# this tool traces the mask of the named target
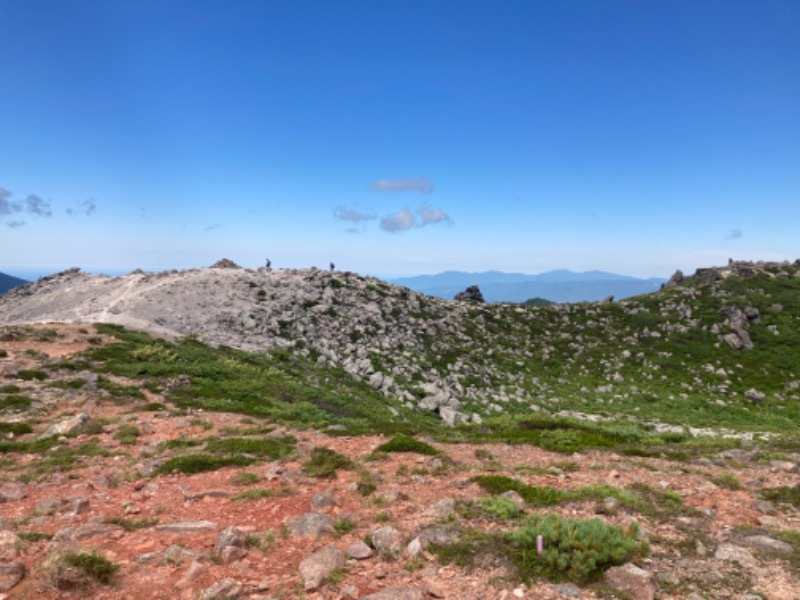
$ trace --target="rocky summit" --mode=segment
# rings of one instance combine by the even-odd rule
[[[614,302],[529,306],[434,299],[373,278],[331,271],[245,269],[225,259],[206,269],[105,277],[68,270],[0,295],[0,595],[11,598],[452,598],[666,598],[795,599],[800,588],[800,435],[800,263],[735,262],[672,277],[660,292]]]

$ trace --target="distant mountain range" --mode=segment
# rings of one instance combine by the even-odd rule
[[[434,275],[425,275],[392,279],[391,282],[431,296],[451,299],[459,292],[472,285],[478,285],[487,302],[520,302],[537,297],[556,302],[600,301],[611,295],[618,299],[657,291],[666,280],[662,278],[649,278],[645,279],[599,271],[575,272],[564,269],[559,269],[535,275],[520,273],[508,273],[497,271],[490,271],[473,273],[456,271],[449,271]]]
[[[25,280],[5,274],[5,273],[0,272],[0,294],[4,293],[14,288],[29,282]]]

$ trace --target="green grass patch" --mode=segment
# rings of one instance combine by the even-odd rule
[[[711,482],[718,486],[718,487],[730,490],[738,490],[742,489],[742,485],[739,479],[735,475],[728,473],[723,473],[718,475],[713,476],[710,478]]]
[[[29,381],[36,380],[41,381],[47,379],[48,377],[47,373],[37,370],[21,370],[16,373],[17,378],[21,379],[24,381]]]
[[[404,435],[398,435],[377,447],[375,451],[382,452],[404,452],[435,456],[441,454],[440,451],[429,444],[418,440],[410,436]]]
[[[280,494],[274,490],[266,488],[254,488],[242,492],[233,496],[231,501],[249,501],[276,496]]]
[[[23,411],[29,409],[33,401],[32,399],[26,396],[17,394],[13,394],[0,398],[0,411],[5,410]]]
[[[223,455],[223,456],[207,454],[193,454],[175,457],[168,460],[155,471],[159,474],[168,474],[173,472],[177,472],[187,474],[192,474],[216,470],[229,466],[237,466],[242,467],[250,465],[257,461],[253,458],[251,458],[240,455]]]
[[[784,486],[776,488],[762,490],[761,495],[766,499],[781,503],[789,504],[800,509],[800,483],[793,486]]]
[[[62,556],[62,560],[64,564],[76,568],[80,570],[92,579],[102,584],[110,584],[119,568],[120,567],[94,551],[90,553],[80,552],[73,552],[67,553]]]
[[[216,439],[208,441],[205,447],[206,451],[214,453],[245,454],[273,460],[278,460],[289,455],[295,450],[296,440],[293,436],[285,435],[280,437],[248,438],[234,438]]]
[[[339,469],[351,470],[355,468],[355,463],[349,458],[331,449],[322,447],[317,447],[312,450],[308,460],[302,466],[302,471],[306,474],[312,477],[323,478],[335,478],[336,474]]]
[[[105,520],[104,523],[122,526],[128,532],[149,528],[155,526],[158,522],[158,518],[142,518],[130,519],[122,517],[113,517]]]
[[[261,480],[261,476],[256,473],[247,471],[243,471],[236,474],[232,479],[232,484],[243,486],[247,485],[251,485],[257,483]]]
[[[137,427],[133,425],[121,425],[113,437],[125,445],[135,445],[138,439],[141,435],[141,430]]]
[[[10,433],[15,436],[27,434],[33,431],[32,427],[26,423],[14,423],[0,422],[0,434],[6,434]]]

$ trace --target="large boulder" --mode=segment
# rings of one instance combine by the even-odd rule
[[[454,298],[454,300],[461,301],[476,303],[485,303],[485,300],[478,286],[474,285],[467,288],[463,291],[458,293]]]

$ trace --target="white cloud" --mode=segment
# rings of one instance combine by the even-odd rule
[[[396,233],[400,231],[406,231],[417,226],[415,218],[412,212],[407,208],[403,208],[390,215],[383,217],[380,222],[380,227],[381,229],[390,233]]]
[[[338,205],[334,210],[334,215],[336,219],[355,223],[361,223],[365,221],[374,220],[377,218],[374,214],[359,212],[358,210],[349,208],[343,205]]]
[[[453,224],[453,222],[449,215],[439,208],[431,209],[425,206],[423,206],[418,209],[419,219],[419,226],[421,227],[427,225],[441,223]]]
[[[48,217],[52,215],[51,202],[31,193],[26,199],[26,208],[27,212],[40,216]]]
[[[399,192],[417,192],[427,194],[431,194],[434,190],[434,185],[432,181],[426,177],[418,177],[420,178],[400,179],[383,179],[370,183],[369,187],[375,191],[396,193]]]
[[[380,224],[380,228],[390,233],[394,233],[441,223],[445,223],[449,225],[454,225],[453,220],[441,208],[430,208],[422,206],[416,210],[416,215],[408,208],[404,208],[382,218]]]

